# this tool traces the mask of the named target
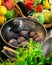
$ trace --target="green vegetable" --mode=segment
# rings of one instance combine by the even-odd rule
[[[38,16],[37,17],[39,21],[39,23],[43,24],[45,20],[44,15],[42,13]]]
[[[36,18],[37,18],[40,24],[43,24],[45,22],[45,18],[43,13],[36,13],[32,16]]]
[[[42,48],[41,50],[42,44],[39,42],[30,41],[26,44],[28,45],[26,49],[25,47],[24,49],[25,45],[21,48],[19,48],[16,50],[20,53],[16,55],[16,60],[18,61],[14,62],[10,61],[12,60],[8,60],[8,62],[3,62],[1,59],[2,63],[0,61],[0,65],[42,65],[46,64],[46,65],[50,64],[51,65],[52,59],[52,57],[47,58],[42,55]]]
[[[14,0],[15,3],[19,2],[17,1],[22,1],[23,2],[25,0]]]
[[[43,12],[43,13],[45,17],[45,23],[52,23],[52,13],[50,12]]]
[[[6,16],[7,19],[9,19],[13,18],[14,14],[14,10],[8,10]]]
[[[35,0],[35,4],[40,4],[42,0]]]

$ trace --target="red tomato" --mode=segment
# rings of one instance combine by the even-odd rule
[[[36,11],[37,12],[42,12],[43,8],[43,6],[39,4],[38,6],[37,4]]]
[[[9,10],[13,9],[14,5],[14,4],[13,0],[2,0],[2,5],[4,6]]]

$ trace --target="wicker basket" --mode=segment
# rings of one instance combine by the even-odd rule
[[[44,24],[42,25],[46,28],[50,28],[51,27],[52,29],[52,23],[46,23],[48,24]]]
[[[18,5],[15,3],[13,4],[15,4],[14,9],[15,15],[14,13],[14,18],[19,17],[25,17],[25,16]]]

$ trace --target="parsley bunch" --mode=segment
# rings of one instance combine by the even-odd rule
[[[50,57],[46,58],[46,57],[42,55],[42,50],[41,46],[42,48],[42,43],[38,42],[30,41],[26,44],[28,45],[24,45],[22,48],[18,48],[17,51],[18,52],[20,53],[16,55],[16,60],[18,61],[14,62],[16,61],[12,62],[10,59],[8,62],[4,62],[0,59],[1,60],[0,65],[51,65],[52,59],[52,57]],[[1,62],[2,62],[2,63],[1,64]]]

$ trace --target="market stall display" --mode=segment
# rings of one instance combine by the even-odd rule
[[[31,18],[36,18],[39,21],[39,23],[43,24],[45,27],[48,28],[48,27],[52,27],[52,4],[50,2],[52,2],[47,0],[36,0],[34,1],[34,0],[23,0],[24,1],[20,0],[19,2],[18,0],[14,0],[14,1],[13,0],[7,0],[6,2],[5,0],[1,1],[1,6],[4,6],[7,9],[7,12],[5,16],[6,19],[7,21],[8,19],[13,18],[15,17],[15,18],[20,16],[20,17],[25,17],[25,16],[28,17],[31,16]],[[0,24],[1,26],[4,22],[2,24]],[[9,6],[8,5],[9,4]],[[27,8],[25,9],[25,8]],[[9,12],[11,12],[9,13]],[[4,20],[4,21],[6,21]],[[8,2],[9,2],[9,3]],[[8,4],[7,3],[8,3]],[[11,3],[11,4],[10,3]],[[46,5],[45,5],[46,4]],[[31,9],[32,9],[32,10]],[[10,14],[10,15],[9,15]],[[45,26],[46,25],[46,26]]]
[[[2,58],[1,60],[2,57],[0,59],[1,62],[0,63],[2,65],[4,65],[1,63],[5,63],[3,64],[5,65],[5,64],[8,65],[9,62],[9,65],[16,65],[14,64],[19,65],[52,65],[52,52],[51,54],[52,50],[52,42],[51,44],[52,40],[52,35],[51,38],[47,39],[48,37],[47,38],[48,33],[52,28],[52,0],[0,0],[0,28],[1,26],[0,33],[0,56],[3,56],[2,54],[4,54],[6,56],[10,59],[16,62],[12,62],[11,60],[11,63],[9,59],[9,61],[6,62],[8,63],[3,62]],[[44,46],[42,50],[42,45]],[[42,53],[43,50],[43,55]],[[23,61],[22,59],[23,57]]]

